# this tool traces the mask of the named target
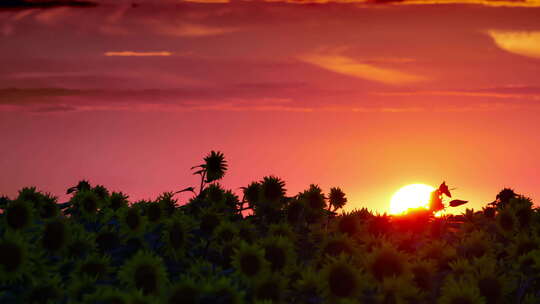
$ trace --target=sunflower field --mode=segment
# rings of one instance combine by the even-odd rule
[[[343,303],[430,303],[451,304],[540,303],[540,211],[534,208],[531,200],[508,189],[501,190],[495,200],[480,211],[467,210],[464,214],[439,216],[428,210],[418,210],[403,216],[377,215],[365,209],[342,212],[347,202],[346,194],[338,187],[325,192],[315,184],[289,198],[284,180],[274,176],[267,176],[242,188],[240,197],[218,184],[228,169],[223,153],[211,151],[201,165],[191,168],[200,178],[200,184],[175,192],[165,192],[153,200],[130,201],[124,193],[108,191],[105,187],[84,181],[67,190],[71,200],[59,204],[57,198],[32,187],[20,190],[16,198],[0,197],[0,303],[101,303],[105,304],[182,303],[236,304],[245,303]],[[193,194],[187,202],[178,202],[179,192]],[[433,197],[440,206],[442,195]]]

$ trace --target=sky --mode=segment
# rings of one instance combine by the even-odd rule
[[[164,191],[174,191],[199,184],[190,171],[211,149],[223,151],[230,166],[222,184],[240,194],[240,187],[271,174],[285,179],[288,195],[294,195],[316,183],[325,191],[339,185],[349,199],[347,210],[364,207],[379,212],[388,211],[391,195],[401,187],[415,182],[436,186],[445,180],[457,198],[471,201],[454,212],[462,212],[465,207],[477,209],[492,201],[503,187],[510,187],[534,200],[540,200],[540,1],[425,0],[381,1],[345,0],[234,1],[220,0],[174,1],[14,1],[0,5],[0,193],[13,197],[21,187],[33,186],[66,200],[65,190],[82,179],[130,194],[130,200],[154,198]],[[189,198],[185,193],[177,198],[182,202]]]

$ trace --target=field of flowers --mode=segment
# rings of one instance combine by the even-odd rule
[[[67,191],[71,196],[69,202],[59,204],[55,197],[32,188],[23,188],[15,198],[0,197],[0,303],[231,303],[439,303],[443,304],[504,303],[540,303],[540,214],[530,200],[507,188],[500,191],[495,200],[480,211],[467,210],[463,215],[435,217],[432,211],[416,210],[403,217],[375,214],[365,209],[343,212],[347,199],[340,188],[331,188],[326,194],[316,184],[292,197],[286,196],[285,181],[270,175],[243,188],[243,195],[239,196],[219,185],[227,170],[227,163],[222,153],[212,152],[204,158],[203,164],[192,168],[201,179],[201,185],[159,195],[155,200],[129,202],[127,195],[82,181]],[[187,202],[179,202],[180,193],[193,193]],[[442,205],[442,193],[435,193],[433,200]]]

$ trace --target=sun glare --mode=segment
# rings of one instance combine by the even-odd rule
[[[431,194],[435,189],[431,186],[423,184],[410,184],[399,189],[392,197],[389,210],[391,214],[401,214],[412,208],[416,208],[423,207],[427,209],[429,206],[429,202]]]

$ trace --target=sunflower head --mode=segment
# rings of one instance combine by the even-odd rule
[[[296,239],[296,235],[294,232],[292,226],[285,222],[281,222],[279,223],[274,223],[269,225],[268,234],[270,236],[279,237],[283,237],[293,241]]]
[[[360,231],[361,227],[361,223],[359,218],[358,217],[354,215],[349,213],[345,213],[337,219],[337,229],[340,233],[345,234],[349,236],[352,236],[356,234]]]
[[[513,234],[515,230],[516,230],[518,226],[518,222],[516,217],[511,208],[506,208],[502,209],[497,213],[496,218],[497,225],[500,230],[503,234]]]
[[[95,237],[95,241],[98,250],[102,253],[107,253],[112,251],[120,246],[121,242],[121,238],[119,234],[115,229],[111,228],[106,228],[100,230]]]
[[[261,188],[261,184],[258,182],[252,182],[246,187],[242,187],[243,195],[244,199],[248,204],[252,209],[253,207],[257,205],[260,195]]]
[[[399,276],[406,273],[408,264],[406,255],[399,251],[391,245],[384,242],[379,248],[375,248],[368,258],[367,264],[369,273],[378,281],[382,282],[384,278],[394,276]]]
[[[175,193],[173,192],[165,192],[161,194],[160,194],[156,200],[159,205],[160,205],[163,212],[168,216],[172,215],[175,212],[177,203],[178,203],[178,200],[174,198]]]
[[[27,291],[24,297],[24,303],[33,304],[42,304],[57,303],[61,302],[64,294],[62,287],[62,281],[59,275],[55,274],[53,275],[49,275],[38,280],[32,283],[31,287]]]
[[[222,277],[218,279],[209,280],[206,285],[205,283],[204,289],[204,293],[214,300],[214,303],[239,304],[244,303],[244,292],[240,291],[238,287],[234,285],[231,279]]]
[[[103,203],[103,199],[93,191],[87,190],[79,191],[73,198],[74,204],[82,217],[89,220],[94,220]]]
[[[122,283],[130,287],[142,291],[143,294],[160,295],[163,285],[167,283],[167,276],[165,268],[161,258],[151,253],[143,251],[140,251],[122,265],[118,273],[118,277]]]
[[[333,299],[356,298],[364,289],[364,284],[366,281],[361,270],[347,261],[350,260],[344,254],[336,258],[333,258],[325,265],[321,271],[321,278],[323,281],[324,290],[325,294],[328,299]]]
[[[145,202],[143,205],[143,211],[149,223],[153,224],[157,224],[161,222],[161,221],[165,216],[165,215],[160,204],[156,202]]]
[[[17,233],[5,233],[0,240],[0,283],[8,283],[17,281],[29,275],[32,266],[31,257],[31,253],[28,245],[22,236]]]
[[[434,285],[434,280],[437,270],[435,261],[431,260],[419,260],[414,263],[410,266],[411,273],[412,273],[414,282],[416,287],[425,292],[430,292]]]
[[[492,253],[494,249],[493,242],[489,235],[482,231],[473,231],[467,235],[461,241],[458,247],[462,256],[469,258],[480,257],[486,254]]]
[[[68,223],[65,218],[56,218],[46,222],[43,228],[43,232],[40,240],[40,244],[42,248],[49,252],[57,252],[65,248],[69,242],[70,235],[70,231]]]
[[[229,221],[222,221],[216,228],[213,232],[214,238],[216,240],[221,244],[230,242],[236,237],[238,233],[238,229],[236,225]]]
[[[263,249],[256,245],[248,244],[242,241],[239,246],[235,252],[233,256],[232,264],[238,274],[242,277],[248,280],[252,279],[257,278],[264,274],[268,268],[268,263],[265,258],[265,253]]]
[[[228,166],[223,153],[214,151],[211,151],[204,159],[204,164],[201,166],[206,173],[206,177],[205,182],[210,183],[220,179],[224,176]]]
[[[312,184],[311,184],[309,189],[299,194],[299,198],[305,202],[307,207],[313,210],[320,210],[325,208],[326,206],[326,198],[322,190],[318,185]]]
[[[167,304],[178,304],[176,303],[195,304],[200,303],[203,296],[203,291],[199,284],[189,277],[183,276],[170,287],[169,287],[167,292],[162,303]]]
[[[249,221],[245,220],[242,220],[238,225],[238,235],[241,240],[247,243],[253,243],[257,238],[257,231],[255,225]]]
[[[122,208],[128,207],[128,196],[124,194],[121,192],[113,192],[108,199],[108,207],[115,211]]]
[[[120,230],[122,234],[125,234],[131,237],[137,237],[144,233],[146,228],[147,217],[143,216],[140,208],[136,206],[126,207],[119,209],[118,219],[120,223]]]
[[[96,248],[95,240],[95,236],[84,229],[81,225],[75,224],[71,224],[69,228],[70,236],[66,245],[66,258],[73,260],[78,260],[82,259],[90,253],[94,252]]]
[[[194,225],[192,219],[186,216],[180,214],[176,214],[164,221],[165,224],[162,233],[161,238],[165,245],[164,247],[166,256],[171,257],[176,260],[184,256],[189,245],[191,241],[191,230]]]
[[[347,202],[347,197],[346,199],[345,194],[339,187],[335,187],[330,189],[329,199],[329,203],[333,208],[335,210],[339,209],[344,207]]]
[[[27,201],[16,200],[11,202],[10,202],[5,210],[5,220],[8,228],[14,230],[21,230],[29,227],[32,223],[34,216],[34,212],[31,203]]]
[[[448,263],[455,259],[457,257],[457,253],[455,248],[444,241],[440,240],[435,240],[429,242],[420,248],[419,253],[421,258],[425,259],[429,259],[435,261],[438,269],[448,269]]]
[[[400,276],[398,277],[393,276],[384,278],[380,286],[379,303],[383,304],[392,303],[416,303],[420,302],[424,294],[415,286],[410,276]]]
[[[437,302],[439,304],[485,304],[485,299],[481,295],[480,291],[477,286],[472,284],[468,281],[464,279],[454,280],[456,279],[450,279],[446,281],[441,290],[441,294]]]
[[[325,235],[322,243],[320,249],[321,255],[322,257],[327,256],[331,256],[335,257],[343,254],[351,256],[355,251],[355,247],[354,243],[350,238],[345,235],[339,234],[334,235]]]
[[[294,287],[300,298],[303,299],[303,302],[308,302],[308,299],[321,298],[323,291],[323,285],[320,279],[319,273],[315,269],[311,268],[303,269],[300,273],[300,278],[294,283]]]
[[[74,274],[78,277],[82,278],[83,277],[95,278],[97,280],[101,280],[106,278],[110,271],[110,258],[107,256],[95,254],[91,254],[77,264],[75,268]]]
[[[269,237],[261,240],[261,246],[264,250],[265,254],[265,258],[268,262],[272,271],[276,272],[285,271],[288,266],[292,265],[295,261],[295,254],[294,245],[287,239],[283,237]]]
[[[253,291],[253,299],[260,301],[269,301],[276,304],[281,303],[285,300],[285,296],[287,289],[287,282],[286,278],[274,273],[270,274],[266,274],[261,277],[256,279],[254,284]]]

